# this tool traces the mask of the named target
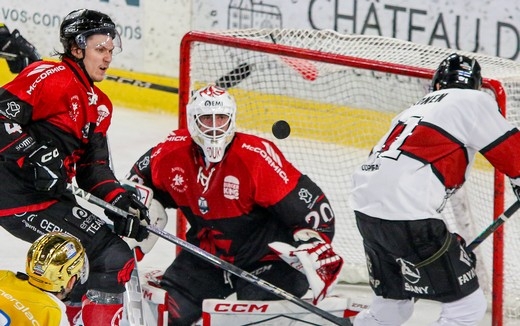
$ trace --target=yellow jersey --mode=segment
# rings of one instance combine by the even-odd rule
[[[31,285],[27,280],[17,277],[15,273],[7,270],[0,270],[0,326],[23,326],[27,325],[36,326],[70,326],[65,312],[66,310],[64,303],[53,295]]]

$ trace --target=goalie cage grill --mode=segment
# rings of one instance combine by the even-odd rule
[[[362,244],[348,200],[351,188],[350,175],[368,154],[370,149],[388,128],[391,118],[428,92],[432,75],[441,60],[454,51],[449,49],[417,44],[396,39],[376,36],[344,35],[328,30],[266,29],[247,29],[216,32],[193,31],[186,34],[181,43],[181,55],[179,101],[179,127],[186,127],[185,107],[192,91],[224,75],[245,62],[251,67],[252,73],[229,91],[235,96],[238,105],[237,130],[255,133],[274,141],[298,168],[317,182],[330,199],[336,214],[336,232],[334,244],[347,263],[340,282],[361,283],[368,281]],[[506,321],[520,319],[520,240],[515,235],[520,229],[520,218],[514,218],[477,248],[478,269],[481,285],[493,307],[493,325],[507,325]],[[461,234],[470,242],[499,215],[503,212],[505,204],[515,199],[509,187],[504,187],[504,176],[494,170],[484,158],[479,156],[475,162],[471,175],[464,188],[453,197],[443,215],[451,229]],[[476,57],[482,68],[484,89],[495,97],[504,114],[518,127],[520,120],[520,64],[506,59],[461,51],[456,52]],[[288,139],[278,140],[270,133],[272,124],[278,120],[287,120],[291,126],[291,134]],[[178,235],[183,238],[187,222],[178,214]]]

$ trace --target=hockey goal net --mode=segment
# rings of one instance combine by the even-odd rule
[[[349,203],[352,172],[367,156],[371,148],[388,129],[391,118],[427,93],[434,69],[452,50],[416,44],[386,37],[342,35],[332,31],[273,29],[250,29],[216,32],[204,32],[192,31],[184,36],[181,46],[181,55],[179,101],[179,126],[186,126],[185,106],[192,91],[233,71],[238,73],[230,78],[232,86],[229,90],[235,97],[238,105],[237,124],[239,130],[254,133],[274,141],[297,167],[320,185],[330,199],[336,214],[336,232],[334,244],[347,263],[340,282],[368,283],[363,247]],[[494,325],[502,325],[504,320],[520,320],[520,264],[520,217],[514,218],[476,249],[479,262],[478,272],[482,286],[492,304]],[[445,211],[445,218],[450,227],[464,236],[470,242],[513,202],[514,198],[504,177],[495,171],[483,157],[478,157],[466,185],[452,200]],[[485,91],[493,95],[509,119],[516,124],[520,123],[520,65],[509,60],[458,51],[463,54],[476,57],[482,67]],[[285,139],[276,139],[271,132],[273,123],[283,119],[291,125],[291,135]],[[179,236],[183,236],[186,226],[183,217],[178,220]],[[243,75],[238,67],[245,67],[252,73]]]

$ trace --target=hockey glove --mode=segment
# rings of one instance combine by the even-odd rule
[[[43,144],[38,146],[33,152],[28,155],[27,160],[34,170],[34,185],[37,191],[49,192],[50,196],[59,196],[66,190],[67,174],[60,154],[57,148],[54,147],[47,144]]]
[[[117,234],[122,236],[136,239],[137,241],[141,241],[147,238],[149,232],[145,227],[151,223],[148,214],[148,208],[142,203],[139,200],[132,191],[126,191],[118,195],[112,200],[111,204],[129,213],[127,217],[120,216],[120,215],[109,210],[105,210],[105,213],[108,218],[114,222],[114,230]]]
[[[280,242],[269,243],[269,247],[281,257],[285,261],[293,267],[306,275],[314,297],[313,302],[315,305],[329,294],[337,283],[340,272],[343,265],[343,259],[334,252],[330,243],[324,241],[318,232],[307,229],[298,231],[294,235],[297,244],[296,248],[286,243]]]
[[[11,34],[4,24],[0,24],[0,52],[5,54],[9,68],[12,73],[19,73],[28,65],[36,61],[40,61],[42,58],[36,50],[34,46],[25,39],[16,28]]]

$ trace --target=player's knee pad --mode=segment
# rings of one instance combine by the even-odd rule
[[[414,304],[412,300],[402,300],[386,299],[379,296],[375,296],[369,308],[360,312],[355,318],[354,323],[355,326],[369,326],[392,325],[401,325],[409,319],[413,313],[414,308]]]
[[[461,299],[451,302],[442,304],[440,318],[431,326],[444,326],[453,325],[468,326],[477,325],[483,319],[486,312],[487,305],[487,301],[482,290],[480,288],[469,295]]]

